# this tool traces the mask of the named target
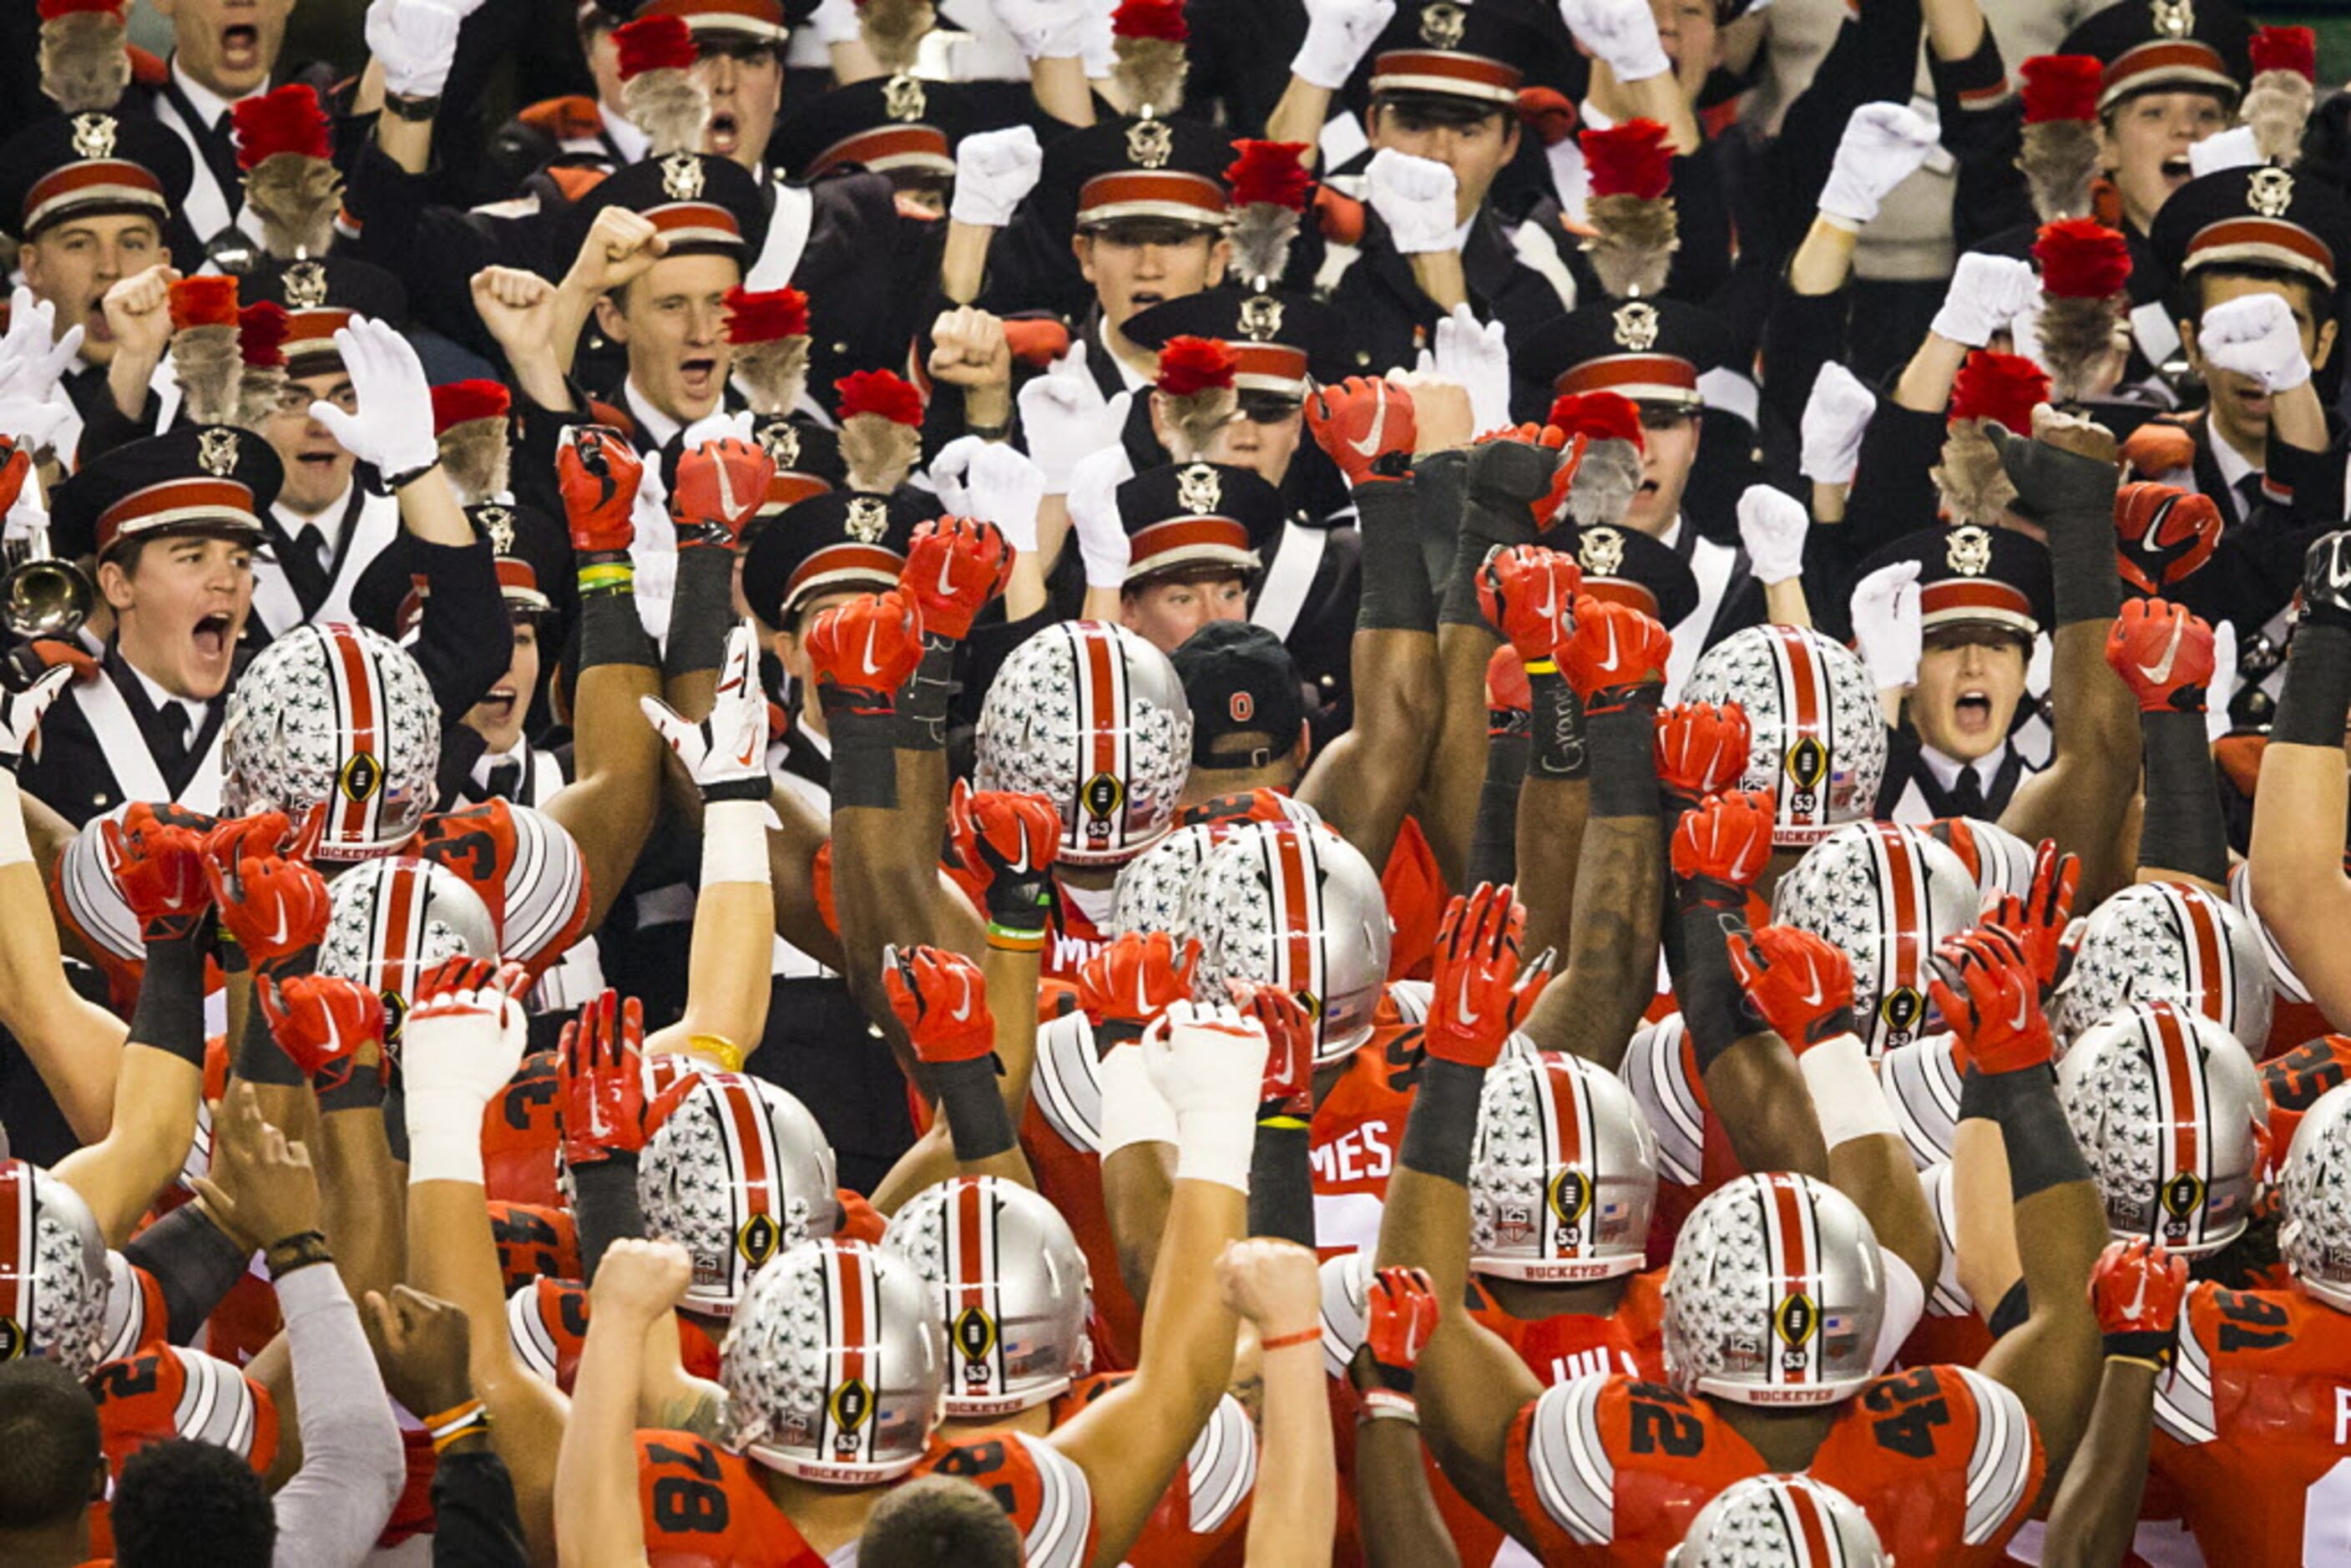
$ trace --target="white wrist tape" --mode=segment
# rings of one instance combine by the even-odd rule
[[[748,883],[771,886],[771,873],[768,852],[768,829],[774,817],[770,807],[762,801],[728,800],[705,803],[703,815],[703,844],[700,885],[707,887],[716,883]]]
[[[411,1088],[406,1098],[406,1117],[410,1145],[410,1182],[451,1181],[477,1186],[486,1185],[480,1131],[485,1105],[469,1095],[441,1090]]]
[[[1098,1065],[1102,1101],[1100,1158],[1106,1161],[1115,1151],[1136,1143],[1178,1144],[1175,1114],[1151,1081],[1140,1045],[1130,1043],[1115,1047]]]
[[[1255,1121],[1245,1110],[1237,1114],[1223,1108],[1200,1108],[1178,1117],[1178,1154],[1176,1175],[1177,1180],[1201,1180],[1225,1185],[1245,1195],[1249,1192],[1255,1142]]]
[[[1864,1053],[1859,1036],[1849,1031],[1813,1047],[1798,1057],[1799,1066],[1813,1101],[1825,1146],[1831,1149],[1854,1139],[1877,1135],[1900,1136],[1893,1113]]]

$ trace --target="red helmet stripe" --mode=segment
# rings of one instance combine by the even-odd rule
[[[2231,969],[2215,915],[2202,898],[2185,889],[2168,889],[2185,942],[2184,946],[2191,971],[2189,977],[2202,1015],[2227,1027],[2231,1026],[2235,1002],[2231,984]]]
[[[382,769],[385,747],[379,731],[384,708],[373,661],[356,637],[341,633],[345,629],[330,624],[319,628],[329,649],[336,677],[329,682],[341,732],[348,739],[348,752],[341,765],[345,774],[336,781],[335,840],[346,846],[374,843],[389,781]],[[363,754],[371,758],[378,774],[363,799],[353,799],[348,786],[350,759]]]
[[[374,939],[371,948],[383,962],[379,977],[387,989],[404,1002],[412,998],[420,977],[411,961],[411,936],[421,930],[427,876],[421,867],[402,864],[377,884],[377,894],[369,914]]]
[[[2157,1006],[2147,1017],[2155,1036],[2148,1043],[2155,1071],[2158,1121],[2168,1127],[2168,1163],[2152,1172],[2157,1189],[2152,1223],[2154,1239],[2162,1240],[2167,1208],[2162,1200],[2164,1187],[2175,1175],[2192,1172],[2203,1190],[2210,1192],[2211,1146],[2203,1131],[2210,1114],[2205,1061],[2186,1030],[2180,1013],[2172,1006]],[[2200,1203],[2196,1214],[2185,1218],[2190,1243],[2203,1241],[2204,1210]]]
[[[1819,1501],[1802,1484],[1792,1482],[1775,1488],[1793,1540],[1800,1545],[1802,1568],[1832,1568],[1842,1560],[1835,1537],[1822,1516]]]
[[[1820,1272],[1816,1222],[1812,1197],[1797,1179],[1782,1172],[1763,1177],[1766,1227],[1777,1270],[1771,1297],[1776,1335],[1781,1307],[1790,1297],[1801,1294],[1811,1301],[1810,1333],[1799,1347],[1782,1341],[1771,1358],[1771,1377],[1777,1384],[1807,1385],[1816,1381],[1815,1373],[1823,1337],[1818,1300],[1813,1298]]]
[[[1891,995],[1897,988],[1919,989],[1923,942],[1928,931],[1928,912],[1925,897],[1926,879],[1919,873],[1917,842],[1910,831],[1886,822],[1873,825],[1875,847],[1884,873],[1880,880],[1882,929],[1890,933],[1894,939],[1886,971],[1880,977],[1880,995]]]
[[[1266,834],[1275,894],[1278,928],[1283,946],[1282,981],[1293,991],[1304,990],[1322,999],[1321,977],[1317,958],[1321,926],[1311,906],[1314,879],[1306,864],[1305,849],[1297,831],[1276,831]]]
[[[826,1458],[868,1459],[876,1421],[873,1406],[876,1384],[869,1370],[869,1345],[877,1330],[870,1259],[862,1246],[828,1247],[823,1275],[831,1297],[832,1385],[820,1430]],[[840,1390],[853,1382],[865,1388],[864,1413],[855,1430],[856,1452],[845,1456],[841,1450],[835,1419],[840,1405]]]
[[[737,1240],[743,1228],[757,1216],[767,1215],[780,1229],[782,1217],[775,1207],[775,1183],[778,1164],[773,1145],[773,1130],[762,1101],[748,1081],[733,1074],[714,1077],[723,1145],[735,1166],[735,1189],[742,1195],[742,1210],[736,1218]]]
[[[0,1318],[13,1322],[28,1337],[31,1332],[31,1311],[37,1264],[37,1232],[32,1169],[21,1160],[10,1159],[0,1165]]]

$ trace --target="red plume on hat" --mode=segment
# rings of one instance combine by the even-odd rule
[[[122,0],[39,0],[39,68],[42,91],[66,114],[113,110],[131,78],[131,66],[127,46]]]
[[[2073,402],[2098,393],[2097,378],[2111,363],[2115,338],[2128,305],[2124,291],[2133,269],[2127,243],[2121,234],[2086,217],[2044,224],[2033,246],[2033,257],[2040,267],[2044,306],[2039,325],[2040,356],[2049,371],[2057,401]]]
[[[1949,424],[1939,463],[1932,472],[1950,521],[1991,527],[2017,497],[1984,427],[1993,421],[2019,435],[2031,434],[2034,406],[2051,400],[2051,380],[2034,361],[2022,356],[1979,349],[1968,355],[1955,379],[1949,406]]]
[[[1587,215],[1594,233],[1585,248],[1605,290],[1616,298],[1654,295],[1663,289],[1678,242],[1677,215],[1669,196],[1672,154],[1666,127],[1652,120],[1635,119],[1604,130],[1586,130],[1578,135],[1591,183]]]
[[[726,295],[726,333],[733,349],[733,371],[745,388],[753,412],[762,416],[780,416],[791,412],[805,389],[810,346],[807,295],[792,287],[753,292],[737,287]]]
[[[1155,389],[1165,396],[1182,398],[1206,391],[1232,389],[1236,384],[1238,360],[1229,344],[1220,340],[1185,335],[1167,340],[1160,353]]]
[[[463,506],[476,505],[506,490],[509,476],[508,413],[512,402],[508,390],[500,382],[482,378],[434,385],[430,392],[434,433],[444,468]]]
[[[711,112],[707,90],[692,74],[698,54],[686,22],[674,16],[643,16],[614,29],[624,113],[648,138],[648,156],[659,157],[696,149]]]
[[[1238,273],[1244,280],[1271,282],[1283,274],[1313,182],[1303,162],[1308,144],[1242,139],[1232,142],[1237,156],[1223,172],[1237,213],[1232,236]]]
[[[237,423],[257,432],[276,410],[287,379],[283,345],[289,329],[288,313],[275,301],[262,300],[243,307],[238,313],[238,345],[241,365],[238,385]]]
[[[332,163],[330,125],[315,92],[300,84],[292,84],[236,103],[232,111],[239,167],[245,171],[246,201],[264,224],[263,248],[281,261],[323,255],[332,241],[334,219],[340,208],[341,181]]]
[[[840,448],[852,490],[886,495],[904,480],[919,454],[923,401],[920,392],[910,382],[890,371],[857,371],[834,382],[841,431]]]
[[[1189,36],[1183,0],[1123,0],[1112,16],[1113,76],[1134,112],[1143,117],[1164,116],[1180,108],[1188,62],[1185,47]]]
[[[194,277],[170,285],[170,310],[173,329],[169,350],[188,418],[200,424],[224,424],[235,423],[240,411],[240,381],[245,364],[241,354],[237,279],[233,277]]]
[[[1217,433],[1238,412],[1238,356],[1230,345],[1220,340],[1182,334],[1168,340],[1160,350],[1155,393],[1157,411],[1166,428],[1169,451],[1178,463],[1205,459]]]
[[[1521,125],[1535,135],[1546,148],[1556,146],[1576,133],[1580,117],[1575,103],[1557,89],[1546,87],[1531,86],[1520,88],[1515,109]]]
[[[2103,63],[2093,56],[2050,55],[2029,57],[2021,68],[2024,117],[2018,166],[2024,174],[2036,215],[2043,222],[2089,214],[2094,185],[2099,171],[2098,97],[2102,87]]]
[[[1630,444],[1637,450],[1645,450],[1645,438],[1640,425],[1638,406],[1621,394],[1605,392],[1562,394],[1552,404],[1546,423],[1571,438],[1581,434],[1592,441],[1620,440]]]
[[[2250,44],[2253,78],[2240,108],[2241,121],[2252,130],[2256,145],[2264,159],[2290,168],[2298,161],[2304,131],[2314,103],[2316,69],[2316,38],[2314,30],[2305,26],[2270,26],[2258,29]]]
[[[1637,407],[1631,400],[1613,392],[1563,394],[1553,401],[1546,421],[1574,443],[1580,453],[1567,497],[1569,516],[1581,527],[1619,522],[1643,482],[1645,441]]]
[[[2043,225],[2032,251],[2039,267],[2043,292],[2053,298],[2101,299],[2124,290],[2132,271],[2132,261],[2125,235],[2091,218],[2059,220]]]

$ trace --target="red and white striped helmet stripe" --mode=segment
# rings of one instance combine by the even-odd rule
[[[786,1243],[785,1216],[779,1212],[778,1184],[784,1160],[766,1106],[749,1082],[734,1073],[711,1076],[725,1174],[720,1188],[730,1204],[729,1230],[734,1242],[727,1254],[726,1300],[695,1297],[696,1306],[721,1314],[731,1312],[757,1270],[769,1260]]]
[[[1777,783],[1777,841],[1783,844],[1812,842],[1835,825],[1830,812],[1831,735],[1834,695],[1829,674],[1802,632],[1792,628],[1772,627],[1773,673],[1780,700],[1779,710],[1786,718]]]
[[[1541,1220],[1541,1255],[1547,1259],[1568,1260],[1588,1258],[1595,1253],[1598,1226],[1594,1223],[1600,1173],[1593,1167],[1601,1146],[1591,1105],[1576,1073],[1544,1071],[1530,1075],[1540,1105],[1536,1123],[1542,1141],[1543,1168],[1548,1172]]]
[[[1822,1275],[1818,1218],[1813,1197],[1803,1184],[1785,1173],[1772,1173],[1760,1182],[1771,1313],[1772,1347],[1767,1371],[1770,1386],[1804,1389],[1821,1382],[1821,1358],[1824,1343],[1820,1296]]]
[[[872,1252],[862,1246],[826,1247],[820,1273],[826,1315],[825,1382],[827,1392],[818,1430],[818,1449],[829,1463],[862,1465],[873,1462],[879,1389],[883,1386],[881,1308]]]
[[[2171,1006],[2161,1004],[2139,1014],[2138,1033],[2150,1060],[2157,1106],[2157,1132],[2163,1149],[2153,1175],[2158,1186],[2152,1239],[2173,1249],[2200,1248],[2205,1241],[2209,1213],[2206,1200],[2214,1180],[2213,1099],[2205,1053],[2189,1033],[2180,1014]]]
[[[2187,985],[2204,1017],[2233,1029],[2238,1007],[2237,977],[2227,937],[2211,905],[2202,896],[2191,896],[2183,887],[2158,883],[2164,906],[2179,934]]]
[[[329,806],[329,819],[316,853],[322,859],[360,858],[381,852],[407,833],[404,824],[396,833],[387,827],[386,810],[391,780],[386,754],[389,738],[388,703],[380,666],[371,648],[345,627],[330,624],[321,628],[329,657],[328,695],[336,731],[346,743]]]
[[[1264,862],[1265,882],[1271,894],[1275,943],[1275,983],[1298,996],[1316,1022],[1318,1046],[1327,1001],[1326,920],[1319,867],[1313,862],[1303,831],[1262,832],[1256,839]]]
[[[0,1335],[6,1338],[5,1359],[29,1354],[37,1285],[38,1250],[37,1207],[33,1169],[20,1160],[10,1159],[0,1165]]]
[[[1129,848],[1126,809],[1127,786],[1132,777],[1130,696],[1126,662],[1111,626],[1099,622],[1071,622],[1061,629],[1071,643],[1080,722],[1074,741],[1080,751],[1075,776],[1081,780],[1080,796],[1066,848],[1092,854],[1115,853]]]
[[[998,1282],[1000,1264],[997,1204],[983,1183],[961,1180],[953,1186],[949,1222],[945,1228],[949,1300],[948,1335],[956,1365],[949,1394],[963,1397],[1001,1396],[1007,1382]]]
[[[1877,901],[1877,929],[1887,934],[1879,973],[1879,1017],[1870,1041],[1876,1054],[1916,1039],[1926,1011],[1927,961],[1936,924],[1929,900],[1929,883],[1913,829],[1877,822],[1871,827],[1871,851],[1877,873],[1872,880]]]

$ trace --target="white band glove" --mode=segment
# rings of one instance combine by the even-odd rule
[[[1938,141],[1939,128],[1937,118],[1904,104],[1882,101],[1865,104],[1848,119],[1818,204],[1819,213],[1858,228],[1876,219],[1884,197],[1921,165]]]
[[[1480,434],[1510,425],[1511,371],[1504,325],[1499,319],[1489,324],[1480,324],[1466,304],[1461,304],[1437,323],[1428,369],[1437,377],[1461,385],[1470,399],[1474,429]]]
[[[2252,129],[2249,126],[2239,126],[2210,136],[2189,146],[2188,152],[2192,176],[2197,177],[2233,168],[2256,165],[2264,162]]]
[[[1290,66],[1291,76],[1327,91],[1339,91],[1395,12],[1395,0],[1306,0],[1308,25],[1305,40]]]
[[[1081,57],[1090,9],[1086,0],[988,0],[994,15],[1030,62],[1044,58],[1073,58]]]
[[[1368,201],[1388,229],[1396,252],[1405,256],[1457,250],[1456,178],[1447,164],[1384,148],[1374,154],[1367,170]]]
[[[1672,68],[1662,46],[1648,0],[1560,0],[1560,15],[1575,39],[1607,65],[1620,82],[1630,83],[1665,73]]]
[[[20,286],[12,292],[8,329],[0,339],[0,432],[30,452],[49,444],[58,427],[74,413],[72,402],[58,391],[58,382],[78,355],[85,331],[80,324],[70,325],[61,337],[55,335],[55,310],[48,301],[37,299],[29,288]]]
[[[965,484],[969,509],[963,514],[996,524],[1015,551],[1032,553],[1038,549],[1038,513],[1046,490],[1043,471],[1034,461],[1012,446],[1000,443],[982,443],[969,460]]]
[[[408,1016],[403,1025],[401,1057],[411,1150],[410,1183],[445,1179],[480,1186],[485,1178],[480,1130],[485,1111],[518,1068],[528,1043],[528,1025],[522,1008],[495,977],[487,985],[425,997]]]
[[[460,25],[475,5],[455,4],[448,0],[372,0],[364,21],[364,38],[371,57],[381,66],[385,92],[403,98],[437,98],[442,95],[455,58]]]
[[[2252,378],[2272,393],[2289,390],[2307,383],[2313,371],[2302,346],[2300,328],[2283,296],[2263,292],[2241,296],[2205,311],[2195,331],[2198,349],[2209,367]]]
[[[1178,1144],[1176,1119],[1151,1079],[1142,1047],[1137,1042],[1118,1045],[1101,1060],[1098,1072],[1102,1103],[1098,1156],[1105,1162],[1119,1150],[1138,1143]]]
[[[1748,486],[1735,506],[1740,540],[1749,554],[1754,577],[1767,588],[1802,576],[1804,547],[1811,522],[1806,507],[1776,487],[1760,484]]]
[[[1018,204],[1036,187],[1041,170],[1041,150],[1034,130],[1025,125],[969,135],[958,144],[956,155],[956,177],[950,216],[953,222],[998,229],[1008,224]]]
[[[1081,458],[1120,439],[1131,397],[1123,392],[1115,398],[1106,398],[1087,368],[1088,346],[1081,338],[1041,375],[1033,377],[1020,388],[1017,400],[1029,454],[1044,472],[1047,495],[1067,495],[1072,471]]]
[[[1850,484],[1856,469],[1861,444],[1877,403],[1875,394],[1841,363],[1832,361],[1823,366],[1805,407],[1801,424],[1801,472],[1805,477],[1827,484]]]
[[[1853,592],[1851,616],[1859,652],[1879,691],[1907,689],[1916,685],[1923,638],[1917,561],[1902,561],[1880,569],[1859,580]]]
[[[402,335],[387,323],[356,317],[333,336],[360,407],[357,413],[348,413],[331,402],[318,400],[309,405],[309,416],[322,424],[345,449],[375,467],[387,479],[429,467],[440,459],[432,414],[430,386],[418,356]]]
[[[1931,330],[1948,340],[1971,348],[1982,348],[1995,332],[2006,329],[2040,293],[2039,277],[2030,263],[2022,259],[1967,251],[1959,257],[1943,304],[1931,324]]]
[[[758,676],[758,637],[747,622],[737,624],[727,634],[710,715],[698,721],[686,720],[660,697],[640,695],[641,709],[707,800],[714,798],[765,799],[768,784],[765,758],[768,717],[766,697]]]
[[[1262,1026],[1228,1005],[1211,1006],[1179,1000],[1146,1030],[1140,1045],[1152,1081],[1174,1114],[1178,1135],[1176,1179],[1212,1181],[1247,1193],[1268,1045]]]
[[[862,34],[856,0],[822,0],[804,26],[812,31],[818,39],[828,47],[861,41]]]
[[[1122,522],[1115,492],[1132,475],[1132,466],[1122,445],[1113,444],[1078,463],[1067,497],[1067,505],[1081,557],[1087,587],[1116,589],[1123,585],[1132,553],[1132,542]]]
[[[754,415],[747,410],[727,411],[721,408],[684,427],[679,437],[681,452],[690,452],[709,443],[733,439],[755,445],[758,443]]]
[[[2213,629],[2214,675],[2206,711],[2209,744],[2216,744],[2230,734],[2234,725],[2228,708],[2239,682],[2239,643],[2233,622],[2224,616],[2218,619]]]

